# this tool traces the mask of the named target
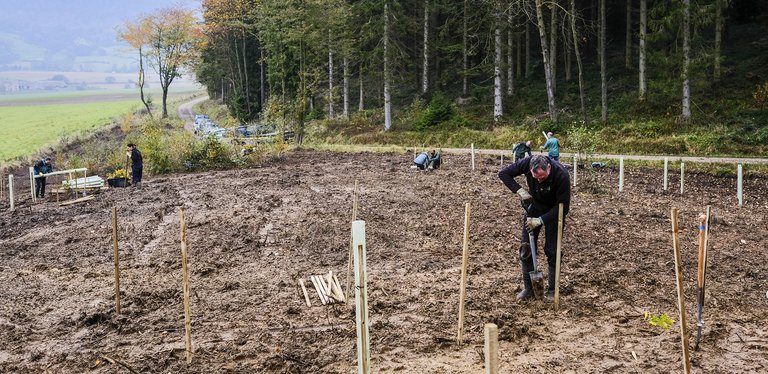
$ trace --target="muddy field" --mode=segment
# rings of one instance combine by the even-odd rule
[[[735,177],[686,174],[686,195],[662,191],[660,170],[629,169],[624,193],[617,193],[617,170],[603,169],[598,172],[602,193],[576,187],[565,233],[560,312],[541,301],[517,303],[513,299],[521,284],[517,257],[521,211],[517,197],[498,180],[498,159],[484,159],[472,173],[467,156],[449,156],[445,169],[425,174],[408,169],[411,155],[296,152],[282,160],[254,169],[148,178],[142,191],[112,189],[83,204],[66,207],[50,202],[32,205],[27,200],[13,213],[0,209],[0,373],[129,373],[118,361],[140,373],[349,373],[356,370],[355,315],[352,306],[323,306],[311,288],[312,307],[306,307],[296,279],[334,271],[345,284],[354,180],[361,181],[359,217],[367,222],[370,326],[373,372],[426,373],[477,373],[482,371],[483,324],[493,322],[500,326],[500,371],[510,373],[664,373],[680,371],[682,366],[669,210],[679,207],[688,324],[693,345],[695,335],[697,219],[708,203],[713,211],[703,337],[700,350],[691,354],[694,373],[752,373],[768,371],[768,193],[765,179],[746,179],[744,208],[737,207]],[[178,208],[184,207],[187,214],[194,360],[185,364]],[[472,203],[469,274],[464,347],[456,343],[464,202]],[[110,208],[118,208],[122,279],[122,315],[115,315]],[[644,312],[667,313],[676,323],[667,331],[642,319]],[[671,190],[679,187],[677,176],[671,176]]]

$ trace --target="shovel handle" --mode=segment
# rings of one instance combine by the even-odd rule
[[[535,271],[537,270],[536,253],[537,252],[536,245],[536,241],[534,237],[533,233],[530,232],[528,233],[529,237],[529,241],[532,258],[534,272]]]

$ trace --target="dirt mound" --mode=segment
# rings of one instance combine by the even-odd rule
[[[397,154],[293,152],[285,160],[253,169],[166,176],[146,180],[144,190],[113,189],[84,204],[64,207],[47,202],[0,215],[0,300],[0,372],[112,373],[119,370],[115,359],[139,372],[350,373],[356,366],[354,309],[341,305],[321,307],[316,294],[311,294],[313,307],[306,307],[296,279],[333,270],[345,284],[354,179],[361,183],[359,218],[366,221],[368,256],[371,348],[374,372],[435,373],[481,372],[484,323],[499,324],[502,372],[673,372],[681,369],[679,325],[667,330],[647,324],[642,313],[666,314],[678,321],[669,215],[671,206],[679,207],[689,329],[695,332],[696,218],[709,203],[714,211],[704,329],[700,351],[691,353],[695,371],[711,373],[748,373],[768,370],[768,269],[765,179],[747,179],[745,207],[737,207],[734,179],[702,174],[686,175],[686,195],[661,191],[661,172],[647,169],[628,170],[624,193],[617,193],[617,170],[603,169],[596,174],[604,192],[596,194],[577,188],[565,232],[561,308],[558,313],[542,302],[514,303],[521,277],[517,259],[521,212],[517,198],[497,179],[498,160],[478,162],[479,170],[470,172],[468,156],[447,155],[445,169],[426,173],[409,170],[410,156]],[[184,313],[182,305],[178,207],[184,207],[187,214],[194,360],[190,366],[184,362]],[[472,203],[470,262],[464,347],[455,345],[464,202]],[[122,315],[115,315],[110,207],[118,207],[120,228]]]

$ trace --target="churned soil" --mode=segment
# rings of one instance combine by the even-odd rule
[[[745,180],[745,206],[737,207],[735,176],[686,174],[684,196],[679,193],[679,176],[671,176],[670,191],[663,191],[659,169],[628,169],[624,192],[617,192],[618,170],[607,168],[595,170],[593,186],[585,179],[592,174],[581,168],[564,234],[560,310],[542,301],[514,302],[522,279],[517,259],[522,211],[516,196],[498,180],[499,160],[486,155],[471,172],[467,155],[448,155],[444,169],[425,173],[409,169],[412,154],[295,152],[257,168],[148,177],[142,190],[109,189],[88,202],[64,207],[52,202],[32,204],[26,196],[14,213],[0,206],[0,373],[9,373],[279,373],[350,373],[357,369],[354,303],[323,306],[313,288],[308,289],[313,306],[307,307],[296,280],[334,271],[343,286],[346,282],[354,183],[361,185],[358,218],[366,222],[370,340],[373,372],[428,373],[478,373],[483,369],[483,324],[498,324],[501,373],[667,373],[682,370],[682,354],[670,217],[671,207],[679,209],[684,294],[693,373],[751,373],[768,371],[768,195],[765,178],[751,177]],[[712,205],[703,332],[699,351],[694,352],[698,215]],[[179,209],[185,210],[188,233],[193,363],[185,363]],[[464,205],[471,204],[468,282],[463,346],[456,344]],[[115,312],[111,208],[117,206],[122,298],[121,315]],[[666,314],[676,322],[668,329],[648,324],[643,313]],[[547,272],[543,253],[538,267]]]

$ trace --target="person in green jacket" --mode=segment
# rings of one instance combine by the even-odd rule
[[[543,150],[548,150],[548,156],[552,159],[559,162],[560,159],[559,154],[559,143],[558,139],[554,136],[552,132],[547,132],[547,138],[548,138],[544,145],[539,148]]]

